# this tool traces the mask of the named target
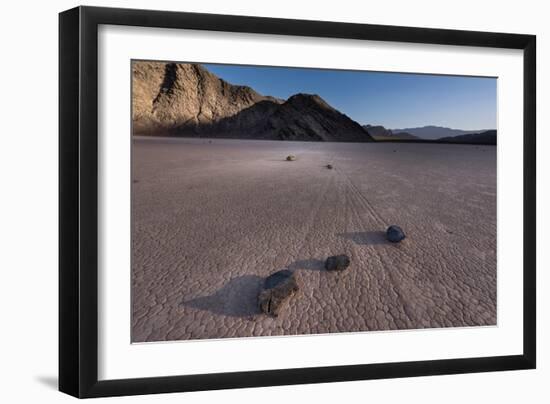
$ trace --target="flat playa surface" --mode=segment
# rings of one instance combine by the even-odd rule
[[[132,232],[132,338],[134,342],[424,328],[496,325],[496,147],[488,146],[425,144],[319,143],[227,140],[146,138],[133,137]],[[281,269],[294,269],[300,290],[276,318],[260,314],[256,298],[266,276]],[[352,263],[345,272],[334,273],[323,270],[327,255],[348,254]],[[402,227],[408,237],[397,246],[385,241],[385,228],[393,223]],[[288,154],[296,155],[296,161],[284,161]],[[324,166],[329,163],[335,167],[331,171]]]

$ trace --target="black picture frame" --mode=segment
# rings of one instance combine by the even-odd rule
[[[59,354],[59,391],[82,398],[282,385],[496,371],[536,368],[536,236],[535,232],[536,162],[536,37],[532,35],[481,32],[300,20],[109,8],[77,7],[59,14]],[[523,140],[524,144],[523,169],[524,192],[523,277],[523,355],[489,357],[288,369],[98,381],[98,190],[98,28],[99,24],[168,28],[350,39],[517,49],[523,50],[524,68],[523,109]]]

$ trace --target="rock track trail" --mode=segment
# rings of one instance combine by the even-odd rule
[[[132,177],[132,342],[217,338],[490,325],[496,325],[496,148],[451,145],[377,144],[350,144],[182,139],[134,138]],[[276,318],[260,314],[256,298],[267,275],[285,268],[294,270],[300,289]],[[341,274],[324,271],[324,259],[337,253],[351,256],[351,266]],[[396,245],[385,241],[384,231],[389,224],[401,225],[408,237]],[[296,155],[296,161],[284,161],[288,154]],[[331,171],[326,168],[327,162],[335,166]]]

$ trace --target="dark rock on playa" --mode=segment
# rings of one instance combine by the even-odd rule
[[[259,307],[263,313],[274,316],[278,316],[284,304],[299,288],[293,272],[289,270],[281,270],[267,277],[264,284],[264,288],[259,294],[258,299]]]
[[[387,229],[386,234],[387,240],[391,242],[396,243],[401,241],[405,238],[405,234],[402,229],[398,226],[394,225],[392,225]]]
[[[294,276],[292,271],[290,270],[281,270],[272,274],[265,279],[264,286],[265,289],[271,289],[283,283]]]
[[[335,256],[332,256],[327,258],[325,265],[326,270],[331,271],[342,271],[346,269],[347,269],[350,264],[350,258],[346,255],[339,255]]]
[[[331,169],[334,167],[330,164],[327,164],[326,168],[327,166],[327,169]]]
[[[294,155],[290,155],[286,157],[287,162],[288,161],[292,161],[296,160],[296,157]]]

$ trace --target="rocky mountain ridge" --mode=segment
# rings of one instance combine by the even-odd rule
[[[295,94],[285,101],[274,97],[263,96],[250,87],[233,85],[216,76],[199,64],[150,62],[138,61],[132,64],[132,111],[133,135],[181,136],[225,138],[314,141],[339,141],[366,142],[374,140],[359,124],[332,107],[318,95],[304,94]]]

